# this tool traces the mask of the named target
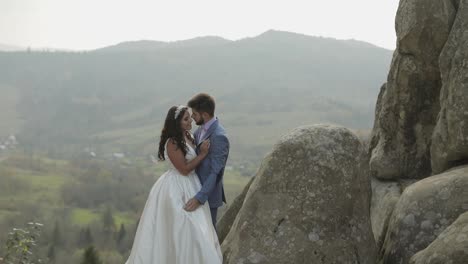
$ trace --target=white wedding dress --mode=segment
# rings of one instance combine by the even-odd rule
[[[139,222],[131,252],[126,264],[222,264],[222,255],[218,239],[212,223],[208,201],[192,212],[187,212],[183,208],[187,201],[194,196],[202,188],[197,175],[193,170],[188,176],[182,175],[173,165],[165,152],[166,159],[170,164],[170,169],[161,176],[153,186],[151,190]],[[196,152],[189,144],[186,160],[191,160],[196,157]]]

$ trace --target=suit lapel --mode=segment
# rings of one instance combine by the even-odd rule
[[[197,128],[197,129],[194,134],[195,141],[195,145],[198,146],[199,144],[199,136],[201,132],[201,127]]]
[[[197,142],[197,147],[206,139],[210,137],[213,132],[215,131],[218,126],[219,121],[220,120],[216,119],[205,134],[204,133],[202,140],[201,138],[199,142]],[[200,128],[200,132],[201,134],[201,130]]]

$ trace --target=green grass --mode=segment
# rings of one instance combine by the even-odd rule
[[[24,173],[17,176],[18,178],[23,179],[31,184],[33,188],[33,191],[56,192],[59,191],[63,184],[69,180],[64,175],[46,174],[40,174],[32,172],[33,173]]]
[[[74,208],[71,214],[71,220],[74,225],[81,226],[86,226],[93,222],[101,221],[100,220],[103,212],[90,209]],[[134,224],[137,218],[138,217],[128,212],[117,212],[113,214],[116,228],[120,227],[121,224],[124,224],[126,226]]]
[[[64,183],[70,180],[63,171],[58,170],[50,171],[46,170],[36,171],[16,167],[15,163],[8,163],[8,159],[6,162],[0,165],[0,169],[7,174],[8,177],[17,180],[21,187],[17,185],[8,186],[5,188],[20,188],[20,190],[15,191],[8,189],[4,193],[0,193],[0,210],[5,208],[12,204],[19,202],[24,203],[41,203],[49,208],[63,205],[61,198],[60,190]],[[44,168],[49,166],[52,161],[48,159],[41,159],[39,163],[44,164]],[[14,162],[27,163],[24,159],[16,159]],[[63,167],[63,161],[58,161],[54,164],[58,164]]]
[[[29,191],[21,193],[20,195],[15,195],[15,201],[31,202],[35,201],[43,204],[50,208],[59,207],[63,206],[63,202],[61,198],[61,193],[60,193],[62,185],[69,180],[63,175],[44,174],[44,175],[39,174],[35,173],[23,173],[17,176],[17,177],[30,184],[31,188]]]
[[[123,224],[126,226],[132,225],[136,223],[135,222],[138,216],[136,216],[127,212],[119,212],[115,214],[114,215],[115,224],[118,229],[122,223]]]
[[[101,215],[97,212],[88,209],[74,208],[71,214],[71,218],[72,224],[80,226],[85,226],[94,221],[98,221]]]

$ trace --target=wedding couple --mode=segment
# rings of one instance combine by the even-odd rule
[[[173,106],[168,111],[160,139],[158,156],[160,160],[167,160],[170,166],[169,170],[162,175],[153,186],[150,193],[139,222],[130,256],[125,264],[222,264],[222,255],[215,228],[216,224],[217,209],[226,201],[222,181],[229,150],[229,143],[225,131],[214,114],[215,108],[215,101],[210,95],[201,93],[195,96],[188,102],[188,106]],[[192,136],[190,132],[192,128],[192,118],[200,126]]]

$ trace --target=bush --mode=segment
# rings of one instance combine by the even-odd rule
[[[7,264],[28,264],[43,263],[40,259],[36,258],[35,254],[33,252],[36,246],[36,242],[40,235],[42,224],[38,223],[34,223],[30,222],[26,228],[21,229],[13,228],[13,231],[8,234],[8,238],[6,242],[5,255],[2,261]]]

